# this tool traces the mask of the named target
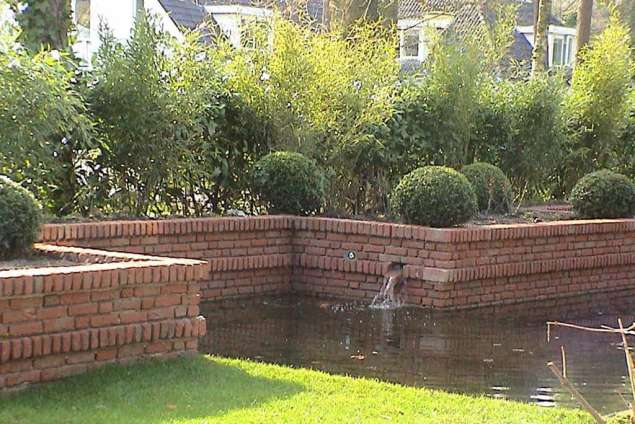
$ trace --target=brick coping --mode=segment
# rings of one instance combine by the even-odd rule
[[[635,219],[570,220],[535,223],[511,224],[498,224],[475,227],[437,228],[403,224],[316,217],[303,217],[283,215],[270,215],[272,216],[207,218],[182,218],[156,221],[148,220],[114,221],[83,223],[48,224],[42,226],[41,241],[52,243],[83,238],[96,239],[116,237],[140,237],[185,234],[195,232],[220,232],[274,230],[316,230],[347,234],[402,238],[423,241],[442,242],[446,243],[516,239],[635,231]]]
[[[3,282],[4,289],[0,291],[0,295],[7,295],[9,281],[14,280],[24,283],[41,277],[45,278],[60,275],[78,275],[84,273],[115,272],[124,270],[141,271],[158,267],[170,267],[184,269],[192,269],[192,274],[200,278],[203,268],[207,266],[206,262],[192,259],[183,259],[126,253],[84,248],[61,246],[37,243],[33,246],[35,251],[46,256],[62,257],[72,262],[77,262],[77,265],[33,268],[23,268],[12,270],[0,271],[0,282]],[[199,269],[195,274],[194,269]]]

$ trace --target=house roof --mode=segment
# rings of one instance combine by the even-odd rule
[[[520,61],[529,63],[531,61],[533,52],[533,47],[524,34],[523,34],[516,30],[514,30],[514,39],[512,44],[510,48],[510,56],[514,59]]]
[[[465,15],[487,15],[491,8],[488,5],[488,0],[399,0],[399,19],[416,19],[433,12],[456,14],[460,11]],[[524,0],[505,0],[509,4],[513,4],[517,5],[517,25],[522,26],[531,26],[534,22],[534,9],[533,2],[528,2]],[[549,24],[562,26],[563,24],[556,16],[550,15]],[[468,14],[466,9],[471,10]]]
[[[202,6],[196,4],[190,0],[158,0],[161,5],[166,11],[172,20],[178,27],[192,30],[197,28],[202,24],[209,21],[210,17]]]
[[[453,22],[447,30],[456,34],[468,34],[477,35],[494,22],[495,18],[492,8],[488,6],[489,0],[400,0],[399,7],[399,19],[417,19],[433,13],[454,15]],[[520,61],[530,61],[532,54],[532,45],[523,34],[514,29],[514,39],[510,49],[510,58]],[[531,26],[534,21],[533,4],[524,0],[505,0],[510,4],[517,4],[517,26]],[[564,25],[556,17],[552,15],[549,22],[554,25]]]
[[[534,14],[534,7],[532,2],[519,1],[515,1],[518,5],[517,14],[516,12],[517,22],[517,26],[533,26],[535,21]],[[549,24],[554,25],[563,26],[563,23],[556,17],[552,14],[549,18]]]
[[[285,15],[294,16],[299,14],[310,18],[314,21],[321,22],[324,14],[324,0],[199,0],[199,3],[208,6],[245,6],[266,8],[270,9],[275,8],[279,10]]]

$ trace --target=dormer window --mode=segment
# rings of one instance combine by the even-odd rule
[[[571,66],[573,57],[573,48],[574,50],[573,36],[569,35],[563,35],[557,34],[553,36],[552,61],[552,66]]]
[[[421,28],[410,28],[402,31],[401,35],[400,58],[419,58],[420,42]]]

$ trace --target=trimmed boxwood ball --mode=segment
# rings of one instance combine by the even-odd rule
[[[256,163],[252,175],[253,189],[267,205],[270,213],[281,213],[299,215],[308,215],[318,212],[323,204],[324,196],[324,175],[315,162],[301,154],[292,152],[275,152],[265,156]]]
[[[601,170],[589,174],[580,179],[572,191],[570,198],[574,211],[580,216],[586,218],[628,218],[635,215],[635,184],[625,176],[608,170]]]
[[[475,215],[477,208],[476,196],[471,185],[465,176],[450,168],[438,166],[427,166],[418,169],[403,177],[391,196],[392,208],[398,212],[407,223],[436,227],[448,227],[465,223]]]
[[[40,206],[31,193],[6,177],[0,175],[0,258],[11,258],[26,252],[31,248],[37,236],[41,222],[41,210]]]
[[[491,164],[481,162],[477,162],[470,165],[465,166],[461,171],[467,178],[471,184],[476,194],[479,211],[501,213],[506,213],[510,211],[513,198],[513,194],[510,181],[501,169]]]

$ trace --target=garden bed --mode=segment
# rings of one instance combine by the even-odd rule
[[[211,274],[202,283],[202,300],[215,300],[266,294],[297,293],[371,300],[379,290],[387,267],[392,263],[402,264],[408,283],[409,302],[422,306],[443,309],[461,309],[555,298],[629,288],[634,283],[632,271],[635,264],[635,220],[580,220],[443,229],[387,223],[311,217],[277,216],[240,218],[208,218],[154,221],[124,221],[51,225],[44,226],[41,239],[48,243],[96,248],[137,254],[193,258],[207,261]]]
[[[69,260],[59,259],[54,257],[32,256],[31,257],[11,260],[0,261],[0,271],[6,271],[19,269],[38,268],[47,268],[72,266],[77,264]]]
[[[130,361],[149,356],[170,356],[196,351],[199,336],[205,333],[205,320],[198,316],[199,290],[198,280],[202,278],[206,270],[205,264],[199,261],[153,257],[70,247],[37,244],[34,249],[39,260],[11,262],[13,269],[0,271],[0,390],[20,388],[29,384],[53,380],[83,372],[105,363]],[[25,267],[30,264],[45,267]]]

